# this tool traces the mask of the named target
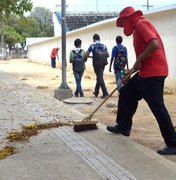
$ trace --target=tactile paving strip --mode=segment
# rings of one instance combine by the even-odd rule
[[[106,179],[115,180],[135,180],[137,179],[128,172],[99,150],[82,137],[77,133],[76,133],[69,127],[61,127],[54,130],[59,137],[67,144],[79,155],[93,168],[101,175]]]

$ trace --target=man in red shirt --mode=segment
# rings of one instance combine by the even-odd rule
[[[167,155],[176,154],[176,133],[174,128],[170,117],[164,103],[163,94],[164,85],[165,79],[168,75],[168,66],[164,48],[162,41],[157,31],[151,22],[145,18],[140,10],[135,11],[133,7],[125,7],[120,13],[117,19],[116,23],[117,27],[122,27],[126,36],[133,35],[133,42],[134,48],[136,55],[136,60],[132,68],[129,72],[130,75],[135,74],[131,79],[128,75],[121,80],[123,85],[120,90],[117,116],[116,120],[117,124],[116,126],[107,126],[107,130],[113,133],[129,136],[131,131],[132,125],[132,118],[136,111],[138,105],[138,101],[143,98],[147,103],[157,121],[163,138],[167,146],[157,151],[159,154],[163,154]]]
[[[50,54],[51,60],[51,67],[54,68],[56,67],[56,55],[59,60],[58,53],[59,48],[53,48],[51,52],[51,56]]]

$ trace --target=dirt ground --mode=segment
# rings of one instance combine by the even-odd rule
[[[56,69],[52,69],[49,65],[43,65],[29,62],[25,59],[22,60],[10,60],[0,61],[0,65],[2,70],[9,73],[13,75],[18,79],[28,84],[32,87],[41,92],[54,96],[54,90],[60,86],[62,80],[61,73],[61,69],[59,64]],[[137,111],[133,119],[133,127],[132,132],[130,138],[135,141],[155,151],[159,148],[165,146],[162,138],[157,124],[153,115],[145,102],[143,100],[139,102],[139,104]],[[82,84],[85,98],[89,98],[93,99],[93,103],[89,104],[80,104],[70,105],[69,104],[70,108],[74,108],[82,112],[87,115],[93,112],[93,111],[103,100],[99,98],[94,98],[92,93],[94,89],[95,81],[95,75],[93,70],[86,70],[83,77]],[[118,96],[118,92],[115,92],[113,96],[95,113],[94,118],[98,119],[102,123],[106,125],[115,124]],[[176,94],[175,90],[170,90],[166,89],[164,97],[166,106],[171,116],[175,128],[176,126],[176,107],[175,109]],[[115,78],[112,72],[113,75],[105,74],[105,80],[109,93],[116,87]],[[75,82],[72,71],[69,67],[66,73],[67,73],[67,83],[74,93],[75,87]],[[165,156],[166,158],[172,160],[170,161],[176,162],[176,154],[171,156]]]

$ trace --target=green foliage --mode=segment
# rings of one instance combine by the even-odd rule
[[[31,2],[31,0],[0,0],[0,14],[1,28],[0,26],[1,32],[1,39],[4,35],[5,44],[7,44],[10,50],[16,43],[22,43],[24,42],[24,38],[18,33],[14,30],[16,29],[9,27],[11,26],[5,25],[4,27],[4,23],[10,18],[12,14],[16,14],[21,16],[26,12],[31,10],[33,6]]]
[[[29,35],[26,37],[39,37],[39,35],[41,31],[39,24],[40,23],[36,20],[30,17],[27,17],[28,23],[27,30]]]
[[[5,0],[0,0],[0,4],[1,6],[2,1],[6,3],[9,2],[13,4],[13,7],[21,7],[21,9],[15,10],[10,15],[9,19],[4,23],[6,24],[4,28],[3,29],[5,44],[7,44],[9,48],[12,48],[16,43],[20,43],[22,48],[24,48],[26,44],[26,38],[29,37],[52,37],[54,34],[54,26],[52,20],[52,13],[50,10],[43,7],[37,7],[31,12],[29,16],[25,17],[26,16],[21,16],[22,10],[30,10],[31,6],[27,6],[22,0],[9,0],[11,1]],[[24,1],[26,2],[26,3],[31,1],[28,0]],[[0,5],[0,11],[3,9]],[[12,3],[16,2],[16,6]],[[5,11],[6,12],[10,11],[8,6],[8,11]],[[21,2],[20,6],[19,5],[20,1]],[[24,5],[23,9],[22,5]],[[18,15],[15,14],[18,13]],[[4,7],[5,9],[5,4]],[[4,8],[3,11],[4,12]]]
[[[12,12],[13,13],[18,15],[22,15],[25,13],[23,12],[31,11],[31,10],[33,6],[31,0],[0,0],[0,18],[1,20],[4,15],[7,20],[10,16]]]
[[[18,17],[14,15],[11,16],[9,23],[10,26],[14,27],[15,30],[21,35],[25,38],[28,37],[53,37],[54,33],[54,27],[52,19],[52,13],[50,10],[43,7],[37,7],[33,10],[35,11],[31,11],[30,15],[26,17]]]
[[[8,23],[9,25],[9,26],[13,27],[15,31],[23,37],[24,41],[20,42],[19,42],[23,48],[25,47],[26,43],[26,38],[29,37],[37,37],[40,31],[38,22],[34,19],[32,19],[28,17],[18,17],[14,15],[10,18],[10,19]]]
[[[37,7],[33,9],[35,10],[31,12],[29,17],[32,19],[37,21],[39,26],[40,31],[36,37],[50,37],[54,35],[54,26],[52,20],[52,12],[50,10],[43,7]]]
[[[5,25],[4,28],[4,36],[5,42],[8,46],[10,50],[13,46],[15,46],[16,43],[21,43],[25,40],[24,39],[20,34],[16,32],[14,28],[7,25]]]

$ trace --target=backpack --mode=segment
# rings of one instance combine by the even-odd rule
[[[84,61],[82,53],[83,50],[81,49],[77,52],[74,50],[72,50],[73,56],[73,70],[77,72],[79,72],[83,70],[84,68]]]
[[[97,44],[93,45],[93,48],[95,48],[93,56],[93,63],[95,66],[102,67],[108,64],[107,57],[108,57],[107,54],[107,50],[105,49],[105,45],[101,44]]]
[[[118,53],[114,61],[114,69],[117,70],[124,70],[124,69],[128,62],[127,56],[126,56],[124,51],[124,47],[122,48],[121,49],[116,46],[117,50],[118,48]]]

